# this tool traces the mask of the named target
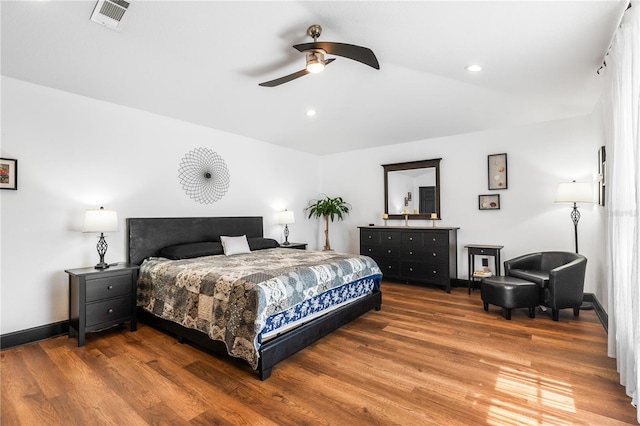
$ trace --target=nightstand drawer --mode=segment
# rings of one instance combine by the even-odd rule
[[[127,272],[123,274],[107,276],[89,279],[86,280],[86,301],[90,302],[120,296],[130,295],[132,290],[132,278],[131,273]]]
[[[131,316],[131,307],[132,305],[131,298],[128,294],[128,296],[115,299],[111,299],[86,305],[86,328],[91,327],[96,325],[105,323],[114,324],[118,320],[128,320]]]

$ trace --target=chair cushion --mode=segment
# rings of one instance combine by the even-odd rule
[[[543,288],[547,288],[549,283],[549,271],[534,270],[514,269],[509,270],[509,276],[515,277],[536,283],[538,285]]]

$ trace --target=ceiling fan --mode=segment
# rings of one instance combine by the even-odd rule
[[[311,25],[307,30],[307,35],[313,38],[314,42],[300,44],[292,46],[297,50],[306,54],[306,68],[302,70],[277,79],[258,84],[264,87],[274,87],[301,77],[310,73],[318,73],[322,71],[324,67],[334,61],[335,58],[324,59],[325,54],[340,56],[361,62],[376,69],[380,68],[376,57],[372,50],[368,48],[350,44],[333,42],[320,42],[316,39],[321,35],[322,29],[321,25]]]

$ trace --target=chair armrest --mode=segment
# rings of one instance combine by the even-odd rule
[[[559,267],[552,269],[549,276],[549,288],[555,304],[565,304],[570,303],[573,299],[573,303],[581,303],[586,269],[587,258],[579,258]]]

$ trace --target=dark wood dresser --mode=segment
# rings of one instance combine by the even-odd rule
[[[385,278],[395,279],[413,282],[434,284],[442,287],[449,293],[451,289],[451,280],[457,276],[457,228],[370,226],[360,228],[360,253],[372,257],[379,266]]]

